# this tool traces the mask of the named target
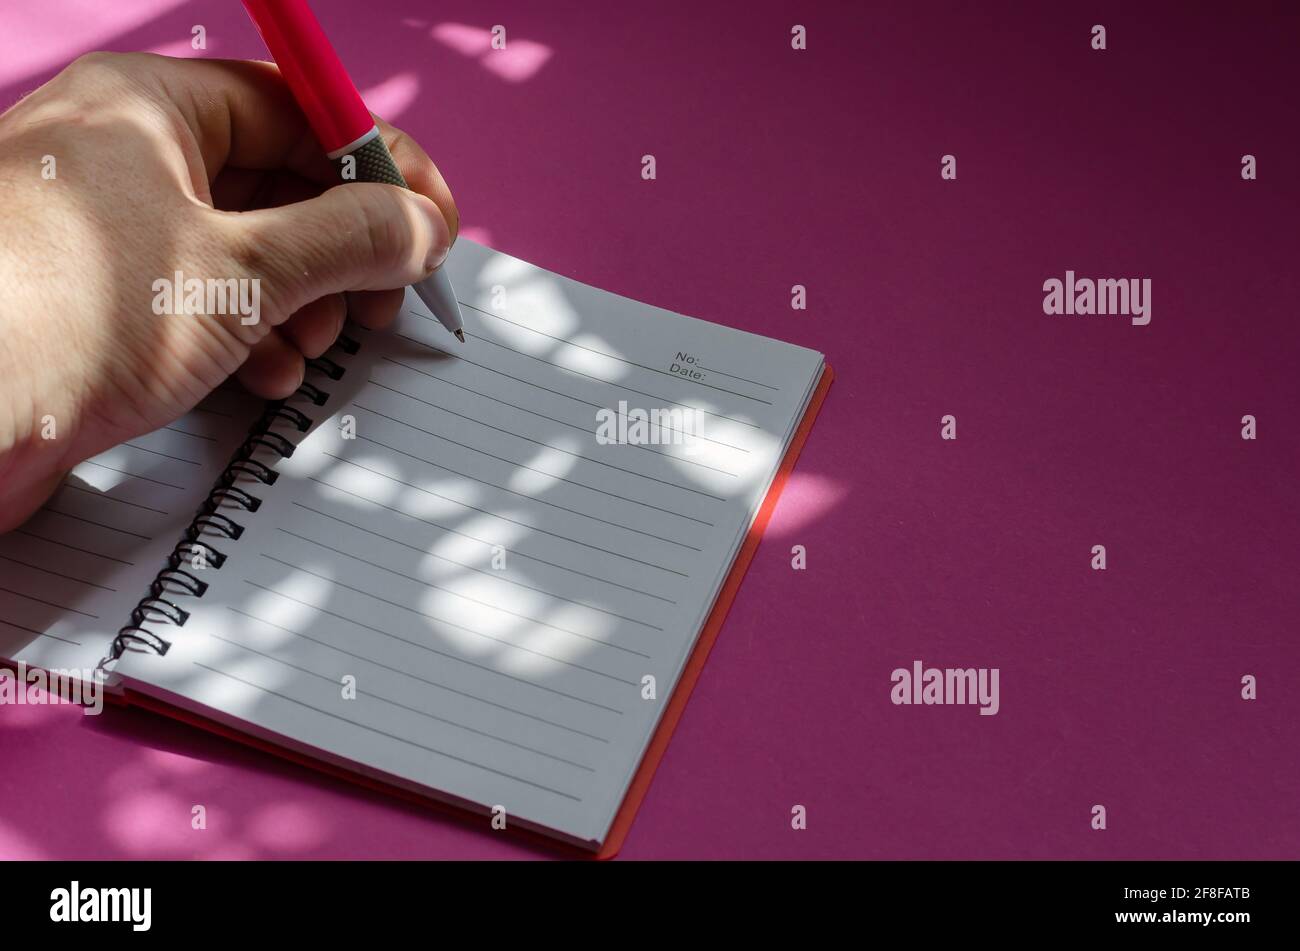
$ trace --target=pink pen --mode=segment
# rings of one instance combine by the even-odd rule
[[[306,0],[242,0],[245,7],[325,152],[339,167],[344,181],[377,182],[409,187],[397,167],[370,114]],[[463,321],[455,292],[441,267],[429,277],[412,286],[436,318],[463,343]]]

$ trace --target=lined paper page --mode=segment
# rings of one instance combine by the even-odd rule
[[[47,504],[19,528],[0,536],[0,658],[44,668],[77,671],[92,669],[105,657],[111,642],[153,580],[263,404],[229,385],[211,395],[190,413],[168,426],[124,443],[74,467]]]
[[[348,371],[333,387],[329,419],[301,442],[233,556],[166,658],[134,653],[118,665],[118,673],[320,753],[484,809],[502,805],[509,817],[588,843],[601,841],[823,367],[817,353],[670,313],[592,289],[462,240],[448,266],[464,305],[468,345],[457,344],[410,293],[395,334],[357,332],[361,352],[338,360]],[[621,410],[691,410],[663,424],[694,435],[683,443],[604,444],[596,439],[601,410]]]

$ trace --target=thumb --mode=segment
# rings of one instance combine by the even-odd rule
[[[358,183],[335,186],[317,197],[284,206],[242,213],[235,218],[231,250],[240,268],[263,280],[263,307],[272,324],[279,324],[305,304],[334,292],[399,288],[426,278],[444,261],[451,244],[450,230],[437,204],[421,194],[387,184]]]

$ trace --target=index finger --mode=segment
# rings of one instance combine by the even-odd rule
[[[163,110],[174,110],[196,139],[210,182],[226,165],[255,170],[289,170],[323,185],[337,183],[337,173],[332,169],[275,64],[261,61],[178,59],[149,54],[129,54],[116,65],[149,91]]]
[[[210,182],[225,165],[258,170],[286,169],[326,187],[339,183],[339,172],[327,158],[275,64],[261,61],[174,59],[147,54],[129,57],[128,69],[144,74],[163,105],[174,106],[197,139]],[[377,127],[409,187],[434,201],[446,220],[454,241],[458,232],[459,214],[445,180],[427,153],[406,133],[374,115]]]
[[[453,244],[458,234],[459,214],[449,188],[439,169],[420,145],[408,134],[392,126],[375,115],[376,124],[398,167],[410,188],[432,199],[442,213],[450,231]]]

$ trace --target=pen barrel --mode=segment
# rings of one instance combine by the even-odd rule
[[[242,0],[246,9],[325,152],[331,154],[356,142],[374,126],[374,120],[306,0]]]
[[[406,188],[410,188],[397,166],[381,135],[377,135],[366,143],[351,152],[335,158],[334,163],[340,172],[340,176],[344,181],[373,182],[391,184]]]

